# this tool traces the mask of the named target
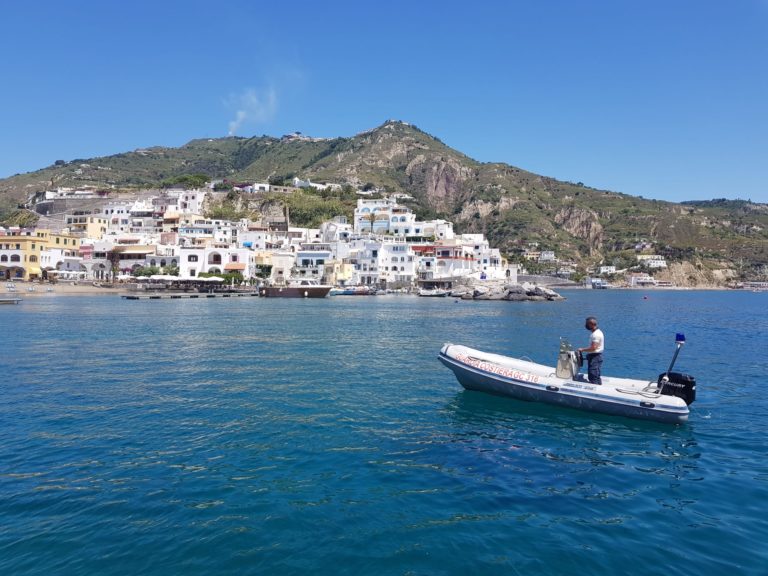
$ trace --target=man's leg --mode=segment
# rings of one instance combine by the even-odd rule
[[[590,383],[600,385],[602,384],[601,379],[602,354],[589,354],[588,357],[588,378]]]

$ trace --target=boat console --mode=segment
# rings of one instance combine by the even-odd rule
[[[558,359],[556,367],[556,376],[563,379],[576,380],[582,362],[579,353],[575,351],[566,338],[560,337],[560,350],[558,355]]]

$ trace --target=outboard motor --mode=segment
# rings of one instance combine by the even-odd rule
[[[676,350],[667,372],[660,374],[657,381],[660,394],[680,397],[689,405],[695,401],[696,389],[695,378],[690,375],[671,371],[678,356],[680,350],[685,343],[685,335],[681,333],[676,333]]]
[[[696,384],[694,376],[687,374],[675,372],[666,372],[659,375],[657,384],[661,394],[666,395],[675,396],[681,398],[689,405],[695,401],[696,391]]]

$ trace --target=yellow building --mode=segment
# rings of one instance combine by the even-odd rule
[[[0,237],[0,279],[7,280],[15,279],[28,281],[43,278],[42,257],[44,252],[52,252],[48,269],[54,269],[59,260],[64,257],[79,257],[80,237],[70,234],[64,234],[54,233],[49,230],[37,229]]]
[[[85,237],[95,239],[101,239],[106,232],[109,222],[107,217],[89,214],[82,215],[67,215],[65,218],[65,223],[72,233],[85,236]]]

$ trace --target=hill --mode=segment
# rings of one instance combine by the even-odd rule
[[[458,231],[485,233],[493,244],[511,255],[530,242],[537,242],[540,249],[555,250],[558,256],[584,265],[602,262],[622,268],[635,263],[635,245],[644,241],[670,260],[691,266],[703,279],[711,276],[714,283],[736,273],[748,277],[760,276],[768,266],[768,205],[723,200],[677,203],[649,200],[538,175],[503,163],[481,163],[443,144],[440,140],[405,122],[389,121],[379,127],[348,138],[314,139],[301,136],[199,139],[177,148],[154,147],[98,158],[61,161],[38,171],[0,180],[0,218],[9,218],[16,206],[38,192],[59,187],[94,186],[107,189],[131,189],[157,186],[166,179],[197,173],[233,181],[281,181],[296,176],[318,182],[334,182],[360,188],[367,186],[413,195],[412,208],[423,216],[441,217],[454,221]],[[347,199],[317,195],[315,202],[336,202],[333,208],[348,209],[352,204],[347,191]]]

